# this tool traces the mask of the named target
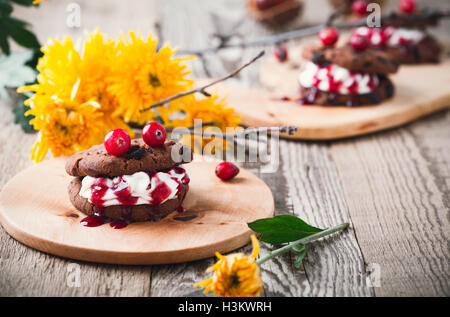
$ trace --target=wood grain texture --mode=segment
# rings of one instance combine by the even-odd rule
[[[431,183],[437,192],[432,196],[448,215],[450,208],[449,134],[450,112],[445,111],[399,129],[341,142],[282,142],[280,168],[277,173],[261,173],[257,164],[244,164],[266,182],[274,193],[275,207],[278,213],[294,213],[319,226],[326,226],[351,219],[352,229],[310,246],[304,265],[300,270],[294,269],[292,255],[288,254],[263,264],[264,296],[372,295],[425,294],[424,287],[434,290],[427,293],[448,296],[448,267],[443,266],[442,261],[449,261],[448,248],[446,254],[438,233],[442,226],[426,226],[427,237],[438,250],[431,256],[417,249],[417,245],[423,246],[426,242],[415,241],[413,260],[408,260],[411,254],[404,251],[409,241],[402,238],[403,224],[389,216],[393,211],[384,209],[373,197],[366,184],[361,191],[367,196],[361,197],[352,191],[354,184],[367,183],[367,179],[354,171],[349,163],[342,169],[346,159],[359,160],[350,156],[359,154],[357,148],[364,146],[366,156],[370,156],[373,142],[375,148],[391,148],[392,132],[403,141],[404,136],[417,147],[414,152],[419,153],[421,163],[415,166],[423,177],[420,182]],[[0,228],[0,296],[202,296],[201,290],[192,288],[192,284],[209,276],[203,271],[215,262],[214,258],[180,264],[145,266],[106,265],[67,260],[37,251],[20,244]],[[33,27],[42,42],[49,36],[67,34],[80,38],[85,28],[101,27],[102,31],[114,36],[120,31],[139,28],[143,31],[154,30],[153,22],[161,22],[163,39],[180,48],[197,49],[215,44],[211,34],[218,31],[228,34],[237,33],[249,39],[273,32],[259,25],[246,15],[244,0],[196,0],[196,6],[185,0],[134,0],[132,6],[120,0],[97,3],[85,0],[78,0],[82,10],[82,27],[73,29],[65,25],[65,7],[69,0],[43,2],[40,9],[17,8],[16,16],[33,22]],[[23,134],[18,126],[12,123],[11,103],[0,102],[0,120],[3,132],[0,136],[0,186],[4,185],[10,178],[29,165],[29,150],[36,136]],[[260,48],[224,51],[193,62],[194,75],[198,77],[216,77],[224,75],[256,54]],[[305,14],[302,20],[307,23],[322,22],[329,12],[326,0],[305,0]],[[383,259],[381,288],[364,288],[367,268],[372,263],[380,263],[379,256]],[[236,81],[244,87],[259,87],[259,63],[240,73]],[[68,287],[69,269],[74,264],[79,265],[81,285],[77,287]],[[384,162],[378,164],[401,164],[405,156],[376,156]],[[419,216],[408,218],[411,227],[420,225],[425,209],[412,208]],[[398,278],[389,270],[392,264],[407,263],[406,272],[401,271]],[[437,31],[440,36],[448,37],[449,21],[445,21]],[[428,4],[448,8],[448,2],[436,0],[422,0]],[[365,218],[366,210],[374,207],[380,216]],[[404,207],[397,205],[393,212],[400,215]],[[269,251],[271,246],[262,243],[262,253]],[[246,246],[238,251],[249,252],[252,247]],[[292,172],[289,166],[295,162],[297,171]],[[378,191],[385,185],[381,182],[373,190]],[[371,176],[376,179],[379,175],[371,170]],[[387,231],[391,240],[382,237]],[[355,243],[361,241],[358,253]],[[430,215],[436,217],[435,206]],[[375,197],[384,200],[379,192]],[[382,176],[390,182],[395,179]],[[410,182],[418,180],[409,177]],[[266,54],[271,55],[271,47]],[[377,231],[367,229],[377,227]],[[426,199],[428,206],[431,198]]]
[[[406,131],[393,131],[384,135],[382,140],[375,137],[368,137],[361,140],[334,144],[331,151],[333,158],[336,162],[352,221],[355,225],[357,238],[367,262],[379,264],[381,286],[375,289],[376,295],[419,296],[428,296],[449,295],[450,289],[448,235],[450,228],[448,216],[449,209],[444,205],[444,195],[439,189],[425,159],[411,134]]]
[[[283,141],[281,145],[281,152],[283,160],[283,173],[286,177],[288,192],[287,198],[291,202],[293,214],[318,227],[324,228],[349,221],[349,215],[335,164],[331,158],[329,144],[300,144],[292,142]],[[365,264],[352,227],[350,230],[308,246],[308,254],[304,263],[305,271],[309,285],[309,290],[300,290],[295,296],[373,296],[373,290],[367,282],[367,277]]]
[[[258,219],[272,217],[274,206],[271,191],[260,179],[243,169],[233,180],[225,182],[216,177],[214,172],[217,162],[196,157],[194,161],[184,166],[191,180],[183,205],[186,211],[182,214],[175,212],[158,222],[135,222],[120,230],[113,229],[107,224],[93,228],[83,227],[79,221],[86,216],[74,208],[69,199],[67,188],[73,177],[66,174],[64,167],[65,159],[53,159],[28,168],[17,175],[5,185],[0,193],[0,222],[9,234],[22,243],[42,251],[68,258],[93,262],[120,264],[161,264],[187,262],[213,256],[217,252],[229,252],[250,242],[251,231],[246,224]],[[248,197],[261,197],[257,200],[249,200]]]
[[[311,296],[352,295],[372,296],[374,291],[365,284],[366,277],[363,259],[353,232],[349,231],[333,238],[331,243],[319,243],[311,247],[302,269],[296,269],[293,265],[294,255],[286,254],[263,265],[262,270],[264,285],[264,296]],[[310,147],[300,143],[292,143],[289,147],[287,142],[283,142],[280,153],[281,157],[280,165],[276,173],[261,173],[261,166],[253,165],[253,171],[268,184],[273,191],[275,200],[275,208],[278,214],[292,213],[305,218],[313,224],[319,226],[336,225],[338,221],[344,222],[349,219],[345,209],[337,211],[344,201],[334,201],[342,191],[337,181],[329,185],[328,190],[334,193],[329,196],[323,196],[318,192],[301,191],[304,166],[304,161],[299,159],[297,150],[309,153]],[[200,2],[198,6],[191,6],[188,1],[176,1],[183,16],[178,18],[182,21],[189,15],[193,20],[197,16],[202,26],[197,28],[197,23],[187,23],[184,27],[198,45],[194,46],[191,42],[191,38],[186,38],[177,32],[177,23],[163,24],[164,34],[171,34],[180,41],[182,47],[191,48],[210,46],[203,30],[209,28],[218,28],[226,31],[233,25],[240,25],[239,32],[249,37],[258,37],[270,32],[242,15],[243,3],[239,1],[228,1],[226,5],[216,0],[213,5],[206,5],[206,2]],[[201,279],[202,271],[197,268],[179,264],[168,267],[157,267],[152,270],[152,295],[164,293],[156,286],[167,281],[167,275],[172,275],[171,285],[190,286],[192,282]],[[217,56],[208,56],[206,64],[211,70],[211,76],[220,77],[251,58],[261,49],[252,48],[239,55],[240,50],[222,52]],[[251,87],[258,83],[260,62],[239,73],[240,85]],[[320,210],[320,216],[313,218],[314,211],[303,205],[303,201],[297,200],[300,190],[314,206],[333,206],[333,213],[325,208]],[[173,2],[165,1],[161,11],[167,19],[181,13],[171,12]],[[328,145],[317,145],[323,152],[318,151],[310,156],[312,162],[316,161],[322,153],[327,153]],[[212,21],[210,11],[224,13],[217,21]],[[320,187],[319,182],[325,180],[318,176],[308,185]],[[204,77],[204,73],[197,60],[196,76]],[[274,248],[262,243],[261,253],[264,254]],[[183,294],[182,289],[168,291],[172,294]],[[230,106],[236,107],[235,99],[229,99]],[[296,162],[294,169],[289,168],[292,162]],[[245,252],[251,251],[248,247],[241,250]],[[338,270],[340,262],[346,263]],[[291,155],[291,159],[286,159],[286,155]],[[305,213],[299,213],[299,209],[303,209]],[[208,266],[202,264],[202,270]],[[338,211],[338,216],[331,215]],[[187,294],[198,294],[191,291]],[[337,246],[329,246],[336,242]],[[334,163],[329,161],[331,168]],[[231,58],[233,62],[229,67]],[[214,261],[209,261],[210,266]],[[297,172],[298,167],[302,170]]]
[[[271,57],[263,61],[261,76],[262,84],[273,89],[270,93],[257,89],[248,89],[223,83],[219,88],[219,92],[229,93],[229,101],[242,117],[242,123],[247,126],[295,125],[301,128],[293,135],[282,134],[290,138],[318,140],[336,139],[370,133],[402,125],[434,112],[450,107],[450,60],[445,61],[438,65],[424,65],[402,66],[397,74],[391,76],[395,89],[395,94],[393,98],[374,106],[350,107],[340,106],[317,106],[313,105],[301,106],[295,101],[281,101],[281,96],[287,96],[293,100],[297,99],[299,68],[294,68],[290,62],[280,63]],[[427,80],[417,80],[417,78],[427,78]]]
[[[149,294],[150,284],[150,269],[142,267],[134,267],[125,269],[112,265],[87,264],[82,262],[63,259],[34,250],[18,242],[8,235],[3,228],[0,228],[0,296],[144,296]],[[0,167],[0,184],[1,188],[13,176],[26,167],[33,165],[29,160],[30,149],[36,138],[36,134],[26,134],[22,132],[19,126],[13,123],[12,108],[13,102],[7,103],[0,101],[0,122],[3,132],[0,136],[0,147],[2,153]],[[80,283],[78,288],[69,283],[71,270],[77,266],[80,271]]]

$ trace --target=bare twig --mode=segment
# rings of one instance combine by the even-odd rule
[[[202,56],[208,53],[214,53],[222,49],[243,48],[259,46],[276,45],[290,40],[297,39],[317,34],[323,28],[334,24],[335,19],[342,13],[339,9],[330,16],[325,23],[278,34],[267,36],[259,39],[253,40],[247,42],[243,41],[239,43],[220,43],[218,46],[196,50],[179,50],[177,54],[188,55],[193,55]],[[402,14],[398,14],[395,12],[391,12],[381,16],[381,21],[385,19],[390,21],[394,20],[399,21],[412,22],[418,25],[431,19],[450,18],[450,11],[430,10],[425,10],[423,13],[411,15]],[[361,19],[353,22],[346,22],[333,25],[341,30],[349,29],[360,26],[367,26],[367,21],[365,17]]]
[[[343,6],[331,14],[330,14],[325,23],[325,26],[329,26],[333,25],[334,21],[347,11],[347,6]]]
[[[212,122],[207,122],[198,124],[188,127],[182,127],[182,128],[191,130],[192,129],[198,129],[198,128],[214,126],[214,123]],[[165,128],[167,132],[171,132],[176,128],[170,127],[166,127],[168,128]]]
[[[162,106],[171,101],[194,93],[200,93],[207,97],[212,96],[205,90],[208,88],[218,83],[233,77],[237,74],[243,69],[253,63],[264,55],[265,51],[261,51],[260,53],[251,60],[237,69],[231,73],[204,86],[188,91],[177,94],[165,99],[146,108],[140,110],[140,112],[148,111],[150,109]]]
[[[252,127],[243,130],[230,133],[225,133],[213,131],[201,131],[191,130],[184,132],[180,130],[179,134],[186,134],[202,136],[206,138],[219,137],[225,139],[240,138],[253,133],[270,132],[278,132],[287,133],[291,135],[298,130],[298,126],[276,126],[272,127],[262,127],[256,128]]]

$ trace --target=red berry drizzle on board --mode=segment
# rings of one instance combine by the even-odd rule
[[[80,222],[83,226],[90,227],[96,227],[109,222],[111,227],[115,229],[120,229],[126,227],[131,221],[131,206],[137,205],[138,197],[131,196],[131,191],[126,181],[121,177],[116,177],[113,182],[113,186],[109,187],[107,178],[97,178],[95,182],[91,187],[91,201],[97,208],[97,212],[93,215],[83,218]],[[148,207],[148,212],[149,216],[152,221],[157,221],[161,219],[159,215],[159,206],[163,201],[167,199],[172,192],[168,185],[159,178],[156,172],[148,173],[151,183],[154,178],[156,186],[150,194],[150,199],[151,203]],[[105,207],[103,199],[108,189],[112,190],[114,195],[121,205],[121,220],[110,220],[102,214]],[[190,181],[189,177],[186,172],[182,167],[176,167],[169,171],[173,174],[184,175],[181,178],[173,176],[170,178],[178,183],[176,195],[179,195],[182,189],[182,185],[187,185]],[[184,199],[184,195],[182,196],[180,205],[177,210],[179,213],[184,212],[184,209],[181,205]]]

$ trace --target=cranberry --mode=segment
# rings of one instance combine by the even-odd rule
[[[123,156],[128,152],[130,148],[131,140],[129,134],[125,131],[121,129],[114,129],[107,133],[104,140],[104,145],[108,153],[115,156]]]
[[[399,3],[399,7],[400,11],[406,14],[413,14],[416,9],[416,4],[414,0],[401,0]]]
[[[144,127],[142,133],[144,142],[148,145],[152,147],[158,147],[163,145],[166,139],[166,131],[165,129],[160,123],[156,122],[148,122]]]
[[[278,61],[283,62],[287,60],[288,58],[288,52],[286,46],[282,45],[280,45],[275,48],[274,54]]]
[[[236,176],[239,172],[239,168],[233,164],[229,162],[221,162],[223,163],[219,163],[216,167],[215,172],[217,176],[218,177],[223,180],[229,180]]]
[[[374,30],[370,38],[371,45],[375,47],[380,48],[385,47],[390,37],[389,31],[388,33],[386,30],[386,29],[378,29]]]
[[[352,10],[355,14],[363,16],[367,14],[367,10],[368,2],[367,0],[357,0],[352,3]]]
[[[336,28],[332,27],[326,27],[319,32],[318,36],[322,43],[326,46],[333,46],[337,41],[339,37],[339,34]]]
[[[370,44],[370,41],[368,37],[366,36],[362,36],[357,34],[353,34],[350,39],[350,44],[353,48],[354,50],[358,51],[362,51],[368,48]]]

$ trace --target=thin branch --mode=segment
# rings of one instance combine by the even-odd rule
[[[196,50],[179,50],[177,54],[188,55],[194,55],[201,56],[208,53],[214,53],[222,49],[243,48],[258,46],[276,45],[290,40],[297,39],[317,34],[324,27],[332,25],[334,21],[341,13],[339,9],[330,16],[325,23],[317,25],[277,34],[246,42],[245,41],[238,43],[221,43],[217,46]],[[450,17],[450,11],[431,10],[427,10],[420,14],[409,15],[403,14],[400,15],[394,11],[381,16],[381,20],[386,19],[392,22],[392,20],[399,21],[412,22],[419,25],[426,21]],[[360,26],[367,26],[367,18],[363,18],[353,22],[346,22],[333,25],[338,29],[342,30],[349,29]]]
[[[347,11],[348,8],[345,4],[344,6],[338,9],[334,12],[331,14],[330,14],[325,23],[326,26],[330,26],[333,25],[334,21]]]
[[[270,132],[276,132],[287,133],[291,135],[298,130],[298,126],[276,126],[272,127],[263,127],[255,128],[251,127],[243,130],[230,133],[226,133],[211,131],[194,131],[196,130],[190,131],[190,130],[185,132],[181,131],[175,134],[186,134],[202,136],[206,138],[219,137],[226,139],[245,137],[245,136],[253,133]]]
[[[140,112],[148,111],[150,109],[162,106],[171,101],[194,93],[200,93],[207,97],[212,96],[205,90],[208,88],[218,83],[226,80],[237,75],[240,71],[248,66],[253,63],[264,55],[265,51],[261,51],[260,53],[251,60],[237,69],[231,73],[204,86],[188,91],[177,94],[165,99],[146,108],[140,110]]]
[[[214,123],[212,122],[207,122],[198,124],[188,127],[183,127],[183,128],[191,130],[192,129],[198,129],[198,128],[214,126]],[[176,128],[172,127],[169,127],[165,128],[167,132],[171,132]]]

